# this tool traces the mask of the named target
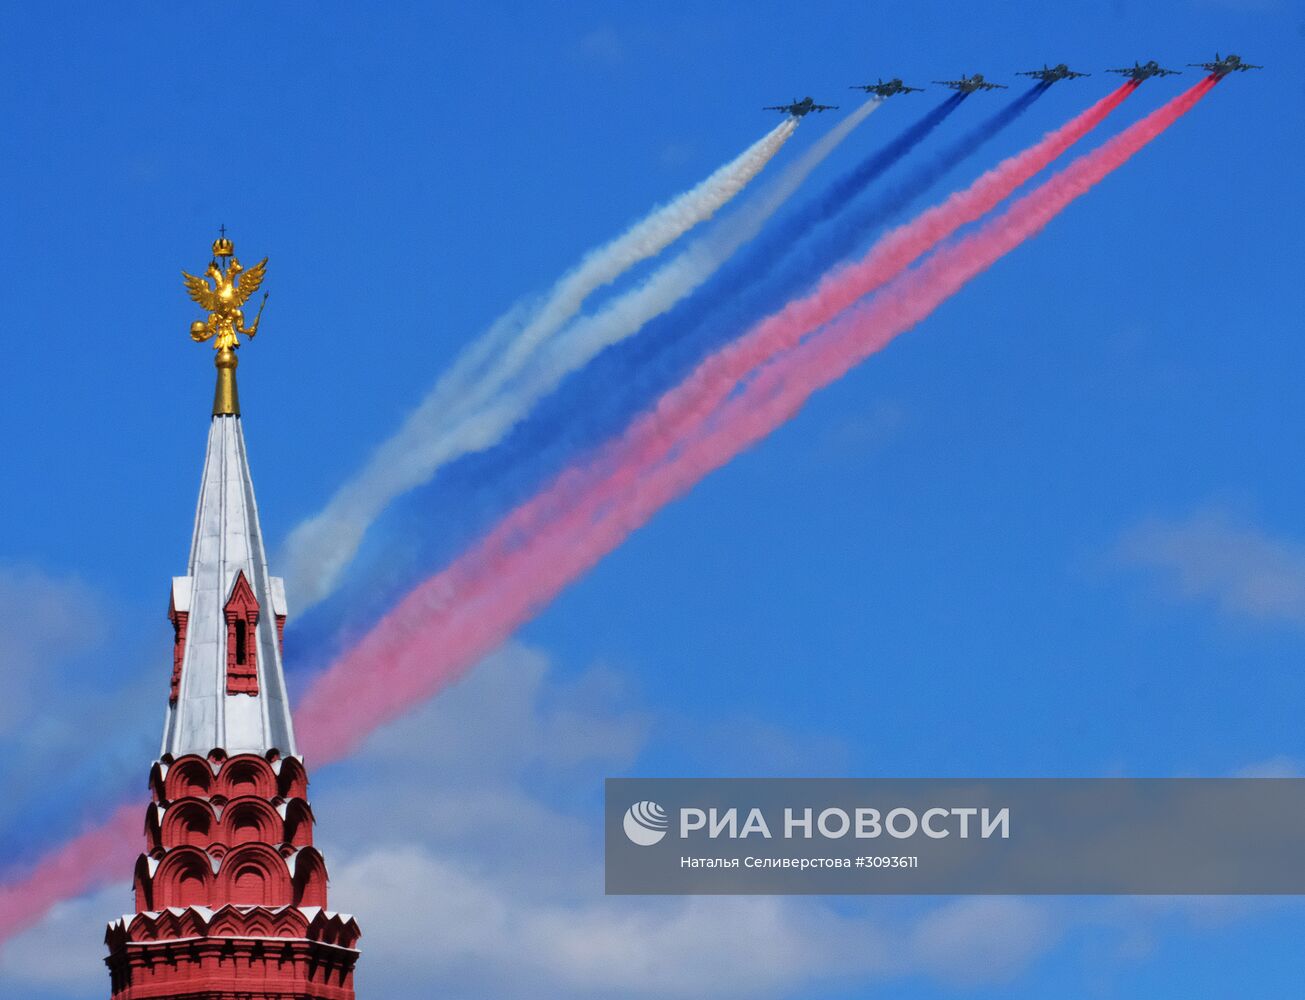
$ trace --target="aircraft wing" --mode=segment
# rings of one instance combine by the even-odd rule
[[[811,110],[818,112],[826,110],[837,110],[839,106],[834,106],[818,104],[813,104]]]
[[[985,82],[979,85],[981,88],[986,90],[999,89],[1008,89],[1007,85],[998,84],[989,82]]]

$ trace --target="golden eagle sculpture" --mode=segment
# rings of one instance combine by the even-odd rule
[[[246,329],[242,306],[259,289],[265,274],[267,257],[246,270],[235,256],[232,242],[223,235],[213,245],[214,258],[202,278],[182,271],[184,282],[190,298],[209,314],[206,321],[192,322],[190,333],[193,340],[203,342],[215,337],[214,349],[220,351],[239,348],[238,334],[253,338],[257,332],[262,306],[252,324]],[[219,262],[228,260],[224,269]],[[263,299],[264,306],[267,298],[266,292]]]

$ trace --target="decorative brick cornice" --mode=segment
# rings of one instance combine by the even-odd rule
[[[244,1000],[353,1000],[352,975],[360,929],[351,916],[327,912],[327,873],[324,860],[312,843],[313,814],[306,796],[307,775],[299,758],[250,754],[229,756],[217,749],[206,754],[158,760],[149,773],[152,796],[145,823],[147,852],[139,857],[134,876],[137,912],[110,923],[106,934],[115,1000],[203,1000],[231,995]]]

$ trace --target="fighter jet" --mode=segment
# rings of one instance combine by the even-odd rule
[[[774,110],[784,112],[796,118],[800,118],[813,111],[820,112],[827,110],[836,110],[837,106],[817,104],[808,96],[801,100],[797,100],[787,105],[765,107],[763,110]]]
[[[1135,61],[1134,67],[1126,68],[1109,69],[1107,72],[1117,73],[1128,77],[1137,82],[1141,82],[1151,77],[1156,76],[1178,75],[1181,71],[1167,69],[1160,67],[1154,59],[1145,64],[1140,64]]]
[[[1048,67],[1044,62],[1044,66],[1041,70],[1023,71],[1016,74],[1038,78],[1043,84],[1050,84],[1062,80],[1071,79],[1089,76],[1090,74],[1072,71],[1065,63],[1061,63],[1054,67]]]
[[[952,88],[964,94],[969,94],[979,90],[1007,89],[1006,85],[986,82],[982,74],[977,73],[972,76],[962,76],[959,80],[945,81],[932,81],[932,82]]]
[[[869,94],[873,94],[881,98],[887,98],[896,94],[914,92],[922,92],[923,88],[906,86],[900,78],[895,78],[885,83],[881,77],[875,85],[854,85],[848,89],[862,90]]]
[[[1239,56],[1231,53],[1221,59],[1217,51],[1213,62],[1193,64],[1187,65],[1197,68],[1201,68],[1221,79],[1232,71],[1244,71],[1264,68],[1260,66],[1243,62]]]

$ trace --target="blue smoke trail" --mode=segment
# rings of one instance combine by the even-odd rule
[[[682,340],[697,329],[721,307],[729,304],[772,271],[817,227],[833,218],[867,187],[914,149],[963,102],[965,95],[956,94],[941,103],[877,152],[863,160],[804,206],[782,218],[753,241],[741,254],[694,294],[669,313],[648,324],[627,350],[627,356],[637,365],[669,341]]]
[[[872,235],[891,221],[953,168],[974,153],[986,142],[1018,118],[1049,88],[1050,84],[1039,82],[937,154],[934,158],[865,206],[852,208],[835,220],[833,227],[821,235],[819,242],[804,248],[798,260],[789,264],[777,281],[759,290],[757,301],[763,305],[732,317],[735,322],[750,325],[767,315],[784,302],[811,286],[830,267],[849,256]]]
[[[640,337],[600,357],[567,388],[550,399],[514,435],[517,445],[502,452],[503,465],[544,464],[553,469],[572,452],[594,446],[624,424],[650,400],[681,380],[701,358],[811,286],[829,268],[846,257],[951,170],[1026,111],[1049,87],[1041,82],[1008,103],[864,206],[847,206],[848,199],[904,155],[959,105],[965,95],[955,95],[841,180],[776,231],[699,294],[642,331]],[[834,220],[802,244],[793,238],[828,217]],[[833,219],[840,205],[846,210]]]
[[[726,313],[711,316],[711,330],[698,331],[695,317],[672,316],[679,328],[666,338],[655,334],[640,340],[646,354],[638,362],[660,354],[658,367],[669,367],[674,376],[661,382],[667,387],[679,380],[696,361],[725,340],[732,338],[813,285],[829,268],[846,258],[944,176],[1027,110],[1050,87],[1039,82],[936,154],[931,159],[864,206],[847,205],[860,188],[844,183],[833,184],[820,201],[822,210],[832,218],[840,207],[846,209],[816,236],[786,254],[782,269],[769,280],[764,280],[773,270],[772,260],[752,271],[747,297],[729,299]],[[926,126],[925,134],[967,96],[957,93],[917,126]],[[859,174],[855,170],[844,182]]]
[[[421,512],[431,509],[432,497],[453,483],[452,492],[463,497],[456,506],[457,524],[442,523],[440,537],[459,536],[464,541],[486,525],[504,496],[523,497],[544,473],[518,477],[517,470],[529,464],[531,428],[555,428],[544,435],[548,452],[541,469],[553,468],[567,456],[566,418],[554,410],[558,393],[540,402],[543,416],[518,427],[502,444],[483,454],[465,456],[442,470],[437,480],[392,501],[389,512],[374,525],[355,557],[348,579],[324,605],[291,622],[296,639],[284,665],[291,676],[339,645],[340,622],[346,632],[364,628],[438,560],[456,554],[445,547],[435,551]],[[949,97],[798,210],[777,219],[710,280],[670,311],[647,324],[636,339],[602,353],[589,367],[604,370],[618,357],[623,366],[644,366],[651,345],[688,342],[714,312],[732,302],[787,256],[811,230],[835,216],[847,203],[915,148],[963,102],[964,94]],[[568,380],[586,395],[587,370]],[[395,523],[407,525],[408,529],[393,536]],[[611,419],[618,419],[625,407],[612,408]],[[595,434],[607,419],[591,422]],[[576,447],[592,436],[573,441]],[[515,481],[507,484],[504,473]]]
[[[608,384],[602,390],[586,393],[590,403],[579,414],[591,429],[582,440],[577,437],[576,411],[566,413],[568,446],[595,444],[615,427],[624,425],[640,406],[683,378],[701,358],[811,287],[831,267],[848,256],[949,172],[1021,115],[1050,87],[1038,82],[865,205],[847,207],[849,199],[891,162],[895,162],[959,105],[966,95],[954,95],[887,147],[830,188],[816,203],[822,218],[832,217],[832,222],[803,244],[787,247],[764,261],[752,253],[731,272],[729,288],[723,289],[713,282],[698,311],[677,309],[622,350],[601,359],[605,370],[593,375]],[[531,424],[535,430],[528,443],[529,453],[537,456],[552,432],[542,410]],[[782,268],[774,270],[775,259],[782,258]],[[839,205],[846,210],[833,218]],[[877,173],[865,168],[880,165]],[[864,178],[859,187],[850,182]]]
[[[454,461],[435,480],[396,500],[359,552],[348,580],[338,593],[296,625],[295,656],[286,665],[292,676],[322,660],[350,634],[363,630],[423,576],[456,555],[465,543],[484,532],[502,512],[525,499],[578,452],[594,447],[666,389],[678,382],[704,356],[807,287],[992,137],[1020,116],[1048,87],[1040,83],[1008,103],[870,203],[839,212],[865,188],[906,155],[964,101],[964,94],[952,96],[836,181],[812,201],[764,232],[745,252],[671,312],[650,323],[638,337],[604,353],[550,397],[498,447]],[[803,244],[803,237],[833,218],[834,222]],[[441,511],[433,525],[430,511]]]

